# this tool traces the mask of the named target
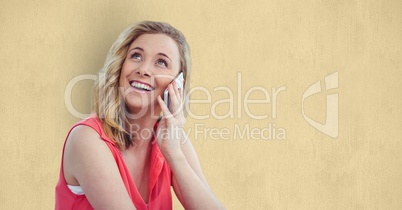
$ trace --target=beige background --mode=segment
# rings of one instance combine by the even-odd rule
[[[76,1],[11,1],[1,0],[0,5],[0,91],[1,95],[0,112],[0,165],[0,209],[54,209],[54,188],[58,178],[62,144],[70,126],[78,120],[68,112],[64,103],[64,89],[72,78],[81,74],[96,74],[102,65],[108,50],[120,32],[131,23],[141,20],[155,20],[168,22],[180,29],[186,36],[191,47],[193,62],[192,87],[202,86],[210,90],[213,102],[229,96],[223,92],[212,92],[215,87],[224,86],[233,90],[237,101],[237,72],[242,75],[242,94],[252,87],[261,86],[270,91],[272,87],[286,86],[286,91],[280,93],[277,102],[277,118],[272,118],[271,104],[250,105],[251,112],[258,114],[269,114],[269,119],[255,121],[242,110],[239,118],[238,103],[234,104],[235,118],[220,120],[212,118],[204,120],[188,119],[187,129],[201,123],[208,128],[228,128],[233,134],[235,125],[263,129],[270,123],[286,130],[286,140],[265,140],[245,139],[213,140],[209,135],[204,138],[190,133],[205,174],[214,192],[228,209],[400,209],[402,205],[402,144],[401,131],[402,101],[400,92],[402,88],[402,2],[397,0],[379,1],[331,1],[223,1],[206,3],[202,1]],[[339,137],[334,139],[316,130],[304,120],[301,110],[302,93],[313,83],[336,71],[339,73],[339,88],[328,93],[339,93]],[[89,113],[91,80],[74,86],[72,100],[76,109],[84,113]],[[306,100],[306,114],[317,121],[325,122],[325,91]],[[206,114],[211,112],[212,104],[198,105],[192,106],[194,113]],[[222,104],[215,111],[226,114],[230,106]],[[260,91],[250,96],[256,99],[264,98]],[[194,98],[206,98],[203,94],[193,94]],[[181,209],[180,204],[175,200],[174,209]]]

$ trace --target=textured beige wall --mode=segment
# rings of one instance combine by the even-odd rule
[[[64,88],[73,77],[83,74],[96,74],[103,62],[107,51],[118,35],[128,24],[144,19],[170,22],[185,33],[192,49],[193,64],[192,87],[202,86],[211,91],[212,104],[229,95],[223,91],[213,91],[218,85],[234,90],[233,118],[218,120],[211,117],[204,120],[189,118],[187,128],[212,128],[227,129],[231,132],[229,140],[213,140],[214,136],[190,133],[206,176],[215,193],[228,209],[400,209],[402,205],[402,156],[401,152],[402,102],[401,96],[402,84],[402,2],[397,0],[381,1],[279,1],[222,1],[218,2],[190,1],[4,1],[0,1],[0,101],[0,166],[0,209],[52,209],[54,205],[54,187],[58,178],[62,143],[69,128],[77,119],[68,112],[64,103]],[[339,88],[314,95],[305,101],[305,114],[318,122],[325,122],[326,94],[339,94],[339,135],[335,139],[315,129],[303,118],[301,106],[302,94],[309,86],[334,72],[339,74]],[[273,118],[272,103],[250,104],[249,109],[254,114],[269,114],[267,119],[255,120],[248,116],[244,107],[238,111],[238,73],[241,74],[241,97],[252,87],[260,86],[272,93],[272,88],[286,87],[278,94],[276,118]],[[235,127],[262,130],[270,125],[285,130],[286,138],[282,140],[260,140],[253,138],[235,139]],[[72,100],[76,109],[84,113],[89,112],[90,88],[92,84],[90,80],[77,84],[72,91]],[[231,110],[229,104],[222,104],[214,108],[211,104],[195,104],[192,108],[196,114],[216,113],[223,115]],[[250,97],[256,99],[264,99],[262,92],[254,91]],[[207,97],[199,92],[192,96],[201,99]],[[174,209],[182,209],[176,200]]]

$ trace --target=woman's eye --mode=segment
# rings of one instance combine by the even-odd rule
[[[135,53],[130,57],[138,60],[141,60],[141,55],[139,53]]]
[[[160,58],[157,62],[158,65],[163,65],[161,66],[167,67],[167,62],[165,60],[161,59]]]

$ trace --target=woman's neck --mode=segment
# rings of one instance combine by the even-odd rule
[[[133,147],[135,147],[142,148],[142,147],[150,145],[150,143],[153,139],[154,133],[155,135],[154,127],[158,120],[158,118],[151,115],[145,115],[140,118],[137,119],[128,117],[128,124],[125,126],[133,143]]]
[[[137,109],[136,108],[132,109],[126,106],[126,115],[128,122],[125,126],[126,131],[129,133],[129,136],[132,141],[132,147],[137,147],[141,148],[147,145],[149,145],[152,140],[155,133],[154,127],[157,122],[159,118],[159,113],[161,113],[161,108],[158,106],[151,106],[146,108],[142,107]]]

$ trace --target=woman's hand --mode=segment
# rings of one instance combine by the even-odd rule
[[[163,112],[163,117],[159,123],[156,137],[160,149],[172,170],[172,184],[174,191],[185,209],[226,209],[215,196],[209,186],[202,172],[196,153],[183,128],[186,121],[183,112],[183,91],[177,88],[175,82],[174,82],[168,86],[169,95],[172,107],[172,114],[169,110],[167,106],[160,96],[158,96],[158,101]]]
[[[161,96],[158,96],[158,101],[163,113],[163,117],[159,123],[156,135],[157,142],[162,153],[166,159],[173,158],[181,153],[180,144],[185,142],[187,140],[187,136],[185,133],[183,128],[185,124],[186,120],[183,113],[183,90],[177,88],[176,82],[172,82],[172,83],[168,85],[169,96],[169,100],[171,103],[171,112],[168,108],[166,104],[162,99]]]

